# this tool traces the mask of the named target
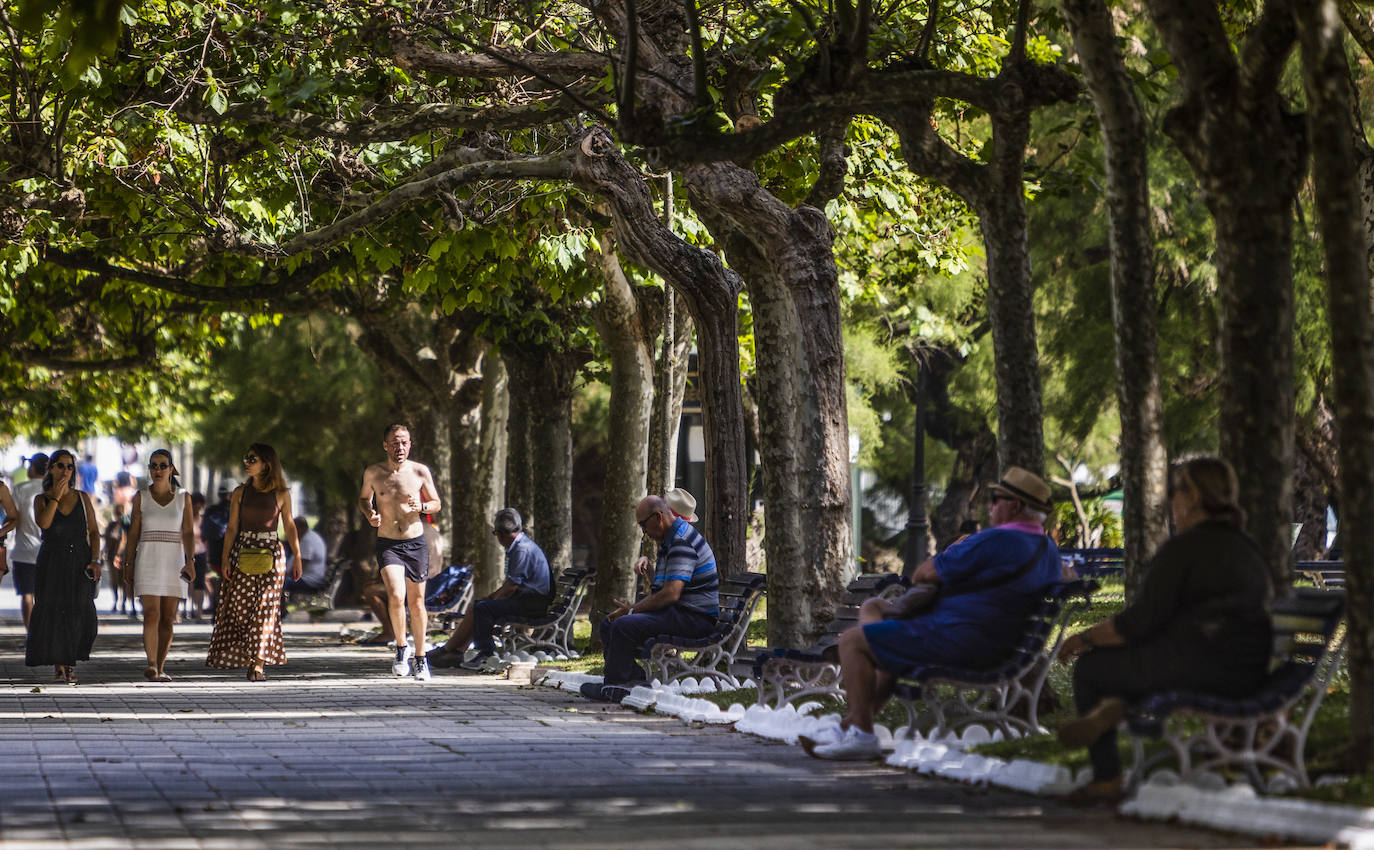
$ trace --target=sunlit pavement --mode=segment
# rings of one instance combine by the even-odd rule
[[[969,788],[870,765],[811,761],[800,750],[721,729],[690,729],[680,722],[592,704],[562,691],[516,686],[494,677],[441,669],[428,684],[393,677],[387,649],[341,644],[338,625],[287,625],[288,665],[269,668],[269,682],[249,683],[242,672],[205,668],[209,624],[179,625],[167,669],[173,683],[145,683],[139,623],[103,613],[93,661],[78,665],[79,686],[51,683],[52,669],[24,667],[21,629],[7,582],[0,600],[0,838],[5,846],[137,847],[429,846],[922,847],[1235,847],[1235,837],[1121,820],[1106,812],[1079,812],[1022,795]]]

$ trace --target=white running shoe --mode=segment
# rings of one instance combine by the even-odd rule
[[[833,720],[818,727],[810,733],[798,736],[798,742],[809,755],[813,755],[813,750],[818,746],[836,743],[843,737],[844,731],[840,720]]]
[[[429,665],[426,657],[422,655],[414,658],[414,679],[419,682],[426,682],[431,679],[431,675]]]
[[[413,656],[413,649],[408,643],[397,646],[395,660],[393,664],[393,673],[397,676],[406,676],[410,674],[411,670],[410,662]]]
[[[810,754],[816,758],[836,760],[869,760],[881,756],[881,748],[875,734],[863,732],[852,726],[844,730],[839,739],[833,743],[819,744],[812,749]]]

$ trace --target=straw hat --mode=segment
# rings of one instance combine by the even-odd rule
[[[1044,512],[1051,512],[1050,497],[1050,488],[1042,478],[1019,466],[1011,466],[1006,471],[1000,481],[991,485],[991,489],[1003,492],[1012,497],[1020,500],[1032,509]]]
[[[695,498],[683,488],[673,488],[666,493],[664,497],[673,512],[682,517],[689,523],[694,523],[698,521],[695,511],[697,503]]]

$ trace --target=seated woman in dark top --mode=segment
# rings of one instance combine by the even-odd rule
[[[1161,547],[1148,566],[1131,603],[1120,613],[1066,639],[1059,652],[1060,661],[1079,656],[1074,672],[1075,703],[1080,717],[1058,730],[1061,742],[1068,746],[1088,746],[1094,780],[1075,793],[1078,801],[1113,800],[1122,796],[1122,778],[1115,731],[1129,703],[1160,691],[1180,689],[1238,698],[1258,690],[1266,676],[1272,638],[1268,610],[1272,589],[1265,559],[1253,541],[1241,529],[1245,515],[1237,505],[1238,488],[1234,471],[1224,460],[1200,456],[1177,465],[1169,473],[1169,498],[1176,534]]]

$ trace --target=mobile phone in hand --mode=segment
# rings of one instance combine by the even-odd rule
[[[91,581],[96,581],[96,577],[94,572],[92,568],[88,566],[84,571],[87,578]]]

